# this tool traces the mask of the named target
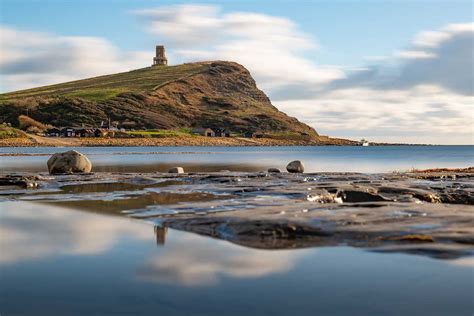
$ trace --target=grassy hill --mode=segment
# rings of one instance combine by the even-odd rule
[[[149,67],[121,73],[101,76],[58,84],[45,86],[31,89],[17,91],[0,95],[0,101],[46,96],[57,95],[82,98],[87,100],[100,102],[113,97],[124,92],[137,92],[151,90],[175,80],[196,74],[208,68],[210,63],[194,63],[164,67]]]
[[[132,71],[13,92],[0,95],[0,119],[18,127],[18,115],[27,114],[37,121],[59,127],[66,126],[95,126],[109,118],[125,128],[174,129],[200,127],[217,127],[228,128],[234,131],[261,131],[284,133],[306,133],[317,136],[314,129],[279,111],[271,103],[267,96],[259,89],[248,71],[241,65],[230,62],[203,62],[171,66],[160,66],[143,68]]]

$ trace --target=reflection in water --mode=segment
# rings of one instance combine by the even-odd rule
[[[195,192],[185,193],[163,192],[156,193],[154,192],[147,192],[139,195],[128,195],[121,198],[117,198],[110,200],[95,199],[71,200],[53,200],[42,203],[81,210],[105,213],[117,213],[121,211],[142,209],[154,205],[167,205],[176,204],[182,202],[196,202],[209,201],[220,198],[224,198],[227,197],[223,195],[219,196],[209,193]]]
[[[156,239],[156,244],[159,246],[165,245],[166,240],[166,236],[168,232],[168,228],[166,227],[154,226],[154,231]]]
[[[28,202],[0,202],[0,297],[2,315],[32,315],[40,313],[46,315],[135,315],[139,314],[178,315],[287,315],[296,313],[300,315],[327,315],[368,314],[381,315],[421,314],[434,315],[468,315],[472,313],[472,260],[441,261],[418,256],[372,253],[344,247],[277,251],[260,250],[241,247],[224,241],[157,227],[124,217],[117,217]]]
[[[164,247],[169,228],[154,226],[152,239],[151,225],[124,218],[76,211],[42,204],[26,202],[2,202],[0,212],[0,248],[2,252],[0,264],[9,264],[66,255],[78,256],[87,255],[99,255],[105,253],[114,247],[123,239],[139,240],[153,242]],[[174,233],[173,237],[166,247],[157,252],[153,251],[138,270],[139,277],[147,281],[196,285],[213,284],[217,282],[220,274],[237,277],[255,277],[288,270],[297,256],[290,260],[289,252],[272,252],[262,253],[257,250],[234,246],[229,246],[236,249],[228,253],[229,243],[201,237],[188,233]]]
[[[138,277],[144,281],[189,286],[201,286],[218,284],[225,277],[241,278],[256,278],[289,271],[304,253],[300,251],[262,251],[244,247],[232,246],[224,241],[205,238],[187,233],[180,233],[163,248],[161,252],[148,258],[144,266],[138,270]],[[163,231],[159,231],[161,236]]]
[[[61,255],[95,255],[105,252],[116,244],[124,234],[130,238],[143,240],[149,238],[149,233],[140,225],[130,225],[130,220],[71,211],[66,209],[38,204],[21,202],[0,202],[0,246],[1,252],[0,263],[12,263]],[[148,227],[150,225],[142,225]]]

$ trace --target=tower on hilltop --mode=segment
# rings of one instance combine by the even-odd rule
[[[167,65],[168,61],[165,54],[165,49],[163,45],[157,45],[156,48],[156,55],[153,59],[153,65]]]

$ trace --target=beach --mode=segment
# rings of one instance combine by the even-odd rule
[[[69,138],[55,137],[45,137],[33,135],[28,135],[31,137],[23,138],[14,138],[0,139],[0,147],[33,147],[37,146],[56,147],[74,147],[81,146],[87,147],[102,146],[122,146],[126,147],[159,146],[301,146],[324,145],[354,145],[359,144],[356,142],[337,138],[297,139],[253,138],[231,137],[215,137],[193,136],[171,136],[156,138],[97,138],[93,137],[87,138],[81,138],[73,137]]]

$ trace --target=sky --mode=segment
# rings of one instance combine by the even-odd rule
[[[4,92],[145,67],[151,65],[155,44],[165,44],[170,64],[206,60],[230,60],[238,62],[248,68],[261,89],[267,93],[276,107],[312,126],[322,135],[355,139],[365,138],[371,141],[446,144],[474,144],[473,75],[474,30],[473,21],[473,2],[457,0],[441,1],[419,0],[298,1],[294,0],[187,1],[103,0],[1,0],[0,5],[0,90]]]

